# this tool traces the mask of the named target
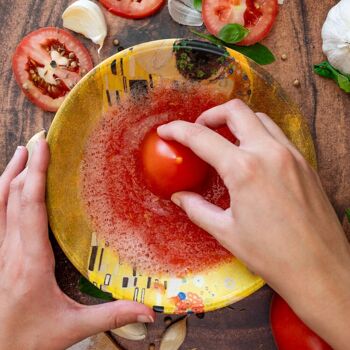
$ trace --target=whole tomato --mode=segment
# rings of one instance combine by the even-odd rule
[[[141,154],[143,173],[148,186],[153,193],[163,198],[170,198],[172,194],[176,192],[189,190],[191,191],[199,189],[205,181],[209,170],[209,165],[202,160],[188,148],[174,141],[166,141],[159,137],[156,130],[151,130],[146,136],[141,147]]]
[[[276,344],[279,350],[333,350],[330,346],[314,332],[303,323],[289,306],[279,295],[275,294],[272,301],[271,308],[270,318],[272,330]]]

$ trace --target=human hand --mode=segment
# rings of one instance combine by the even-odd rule
[[[48,235],[48,226],[45,202],[45,191],[46,173],[49,161],[49,149],[45,140],[39,140],[27,167],[28,152],[25,147],[19,147],[4,172],[0,178],[0,311],[0,339],[1,349],[21,350],[46,349],[54,350],[63,349],[93,334],[119,327],[129,323],[140,322],[153,322],[154,314],[149,308],[136,302],[118,301],[92,306],[86,306],[79,304],[64,294],[57,285],[54,273],[54,258]]]
[[[246,264],[250,270],[262,276],[290,305],[305,322],[336,348],[345,349],[350,342],[346,324],[350,316],[350,248],[338,219],[323,189],[318,176],[277,125],[266,115],[254,112],[240,100],[233,100],[203,113],[194,124],[181,121],[172,122],[157,129],[161,138],[175,140],[192,149],[197,155],[215,168],[223,180],[230,194],[231,201],[230,208],[221,209],[206,201],[200,195],[189,192],[180,192],[173,195],[172,200],[184,210],[193,222],[211,234],[225,247]],[[210,129],[223,125],[227,125],[240,142],[239,146],[234,145]]]

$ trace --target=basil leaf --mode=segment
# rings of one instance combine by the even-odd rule
[[[249,30],[247,29],[243,26],[239,24],[233,23],[229,23],[231,24],[227,24],[219,31],[218,36],[218,38],[226,43],[230,43],[233,44],[241,41],[249,34]]]
[[[273,53],[265,46],[259,43],[255,44],[251,46],[240,46],[233,44],[229,44],[224,42],[216,37],[215,36],[191,30],[194,34],[215,44],[218,46],[225,47],[225,46],[230,48],[241,53],[257,63],[261,65],[265,65],[273,63],[275,60]]]
[[[348,93],[350,93],[350,75],[344,74],[343,74],[332,66],[329,62],[325,61],[321,63],[314,65],[314,72],[319,75],[323,77],[331,79],[335,81],[341,89]]]
[[[327,68],[327,66],[328,62],[323,62],[323,63],[316,65],[314,65],[314,72],[319,75],[323,77],[332,79],[333,78],[333,74],[331,70]]]
[[[349,222],[350,224],[350,208],[349,208],[345,210],[346,215]]]
[[[200,12],[202,11],[202,0],[193,0],[193,5],[196,10]]]
[[[248,57],[257,63],[261,65],[266,65],[275,62],[275,58],[272,52],[265,46],[259,43],[249,46],[240,46],[232,44],[226,45],[228,47],[234,50],[239,52]]]
[[[110,293],[104,292],[90,282],[85,278],[82,276],[80,278],[78,287],[81,292],[90,296],[100,299],[110,301],[114,300],[114,299]]]

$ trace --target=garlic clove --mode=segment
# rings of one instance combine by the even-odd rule
[[[341,0],[338,4],[333,7],[329,12],[322,28],[323,50],[330,64],[343,73],[350,74],[350,19],[349,15],[350,11],[350,0]]]
[[[129,324],[125,326],[112,330],[111,331],[113,334],[126,339],[131,340],[142,340],[146,338],[147,334],[147,330],[146,326],[142,323],[132,323],[134,324]]]
[[[180,348],[184,341],[186,336],[187,330],[187,317],[186,317],[170,325],[165,332],[161,340],[160,346],[160,350],[177,350]]]
[[[200,12],[194,9],[193,5],[192,0],[169,0],[168,5],[169,13],[173,20],[178,23],[183,25],[194,26],[201,26],[203,23],[202,16]]]
[[[105,18],[103,13],[99,6],[93,2],[89,0],[78,0],[72,4],[66,9],[62,15],[63,23],[64,27],[73,31],[81,34],[93,41],[94,43],[99,45],[98,53],[102,49],[104,41],[107,35],[107,26]]]

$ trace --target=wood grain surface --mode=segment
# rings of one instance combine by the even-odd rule
[[[280,82],[287,92],[301,108],[309,125],[315,142],[321,179],[340,219],[349,234],[349,225],[345,224],[344,210],[350,203],[350,98],[332,82],[313,75],[312,65],[324,59],[322,54],[320,31],[329,8],[335,4],[336,0],[285,0],[272,33],[264,42],[276,55],[278,61],[265,68]],[[53,118],[53,114],[42,111],[27,101],[14,80],[11,68],[11,58],[17,43],[28,33],[42,26],[62,26],[61,14],[71,1],[63,0],[11,0],[1,0],[0,5],[0,149],[0,171],[2,171],[12,155],[17,145],[25,144],[31,135],[43,128],[48,129]],[[268,316],[269,304],[272,292],[267,286],[246,299],[225,309],[205,315],[204,319],[200,319],[195,316],[190,317],[188,335],[182,349],[215,350],[238,349],[236,350],[275,349],[269,325]],[[83,37],[78,36],[90,51],[96,64],[116,51],[112,42],[114,38],[118,38],[122,46],[126,47],[143,42],[162,38],[191,37],[189,29],[172,21],[165,6],[161,12],[150,18],[136,21],[123,19],[112,15],[105,11],[109,27],[109,35],[99,58],[96,47]],[[78,273],[66,259],[52,237],[57,263],[57,275],[60,285],[67,294],[84,303],[93,303],[97,301],[80,294],[77,289]],[[146,350],[150,341],[159,344],[159,338],[164,328],[163,317],[159,317],[155,325],[151,325],[149,340],[140,343],[122,342],[125,348],[131,350],[135,349]],[[294,79],[299,79],[301,83],[299,89],[293,86]],[[285,62],[280,59],[282,54],[286,54],[288,58]]]

